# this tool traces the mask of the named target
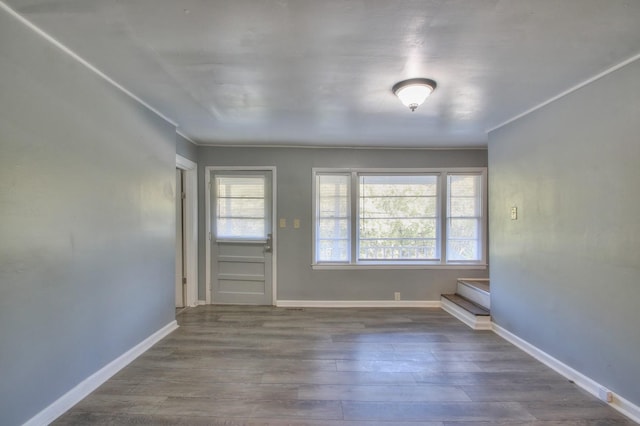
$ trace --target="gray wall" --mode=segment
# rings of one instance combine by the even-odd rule
[[[176,153],[192,161],[197,163],[198,155],[197,150],[197,146],[191,142],[180,135],[176,133]]]
[[[175,129],[116,89],[1,10],[0,15],[0,397],[0,424],[11,426],[27,421],[91,374],[174,320],[174,207]]]
[[[640,62],[637,61],[490,134],[489,148],[492,315],[498,324],[558,359],[637,404],[640,404],[640,281],[640,97]],[[516,221],[509,220],[509,207],[518,205],[520,218]]]
[[[341,271],[312,270],[312,167],[376,167],[380,168],[417,167],[487,167],[487,150],[381,150],[335,149],[259,148],[201,147],[199,149],[199,164],[200,182],[204,182],[204,167],[209,166],[277,166],[277,209],[279,218],[286,218],[289,226],[278,230],[277,252],[278,258],[278,300],[393,300],[394,291],[401,291],[403,300],[439,300],[441,293],[454,291],[457,277],[487,277],[487,270],[376,270]],[[205,224],[204,201],[200,205],[200,276],[199,299],[205,299]],[[294,218],[301,218],[301,229],[295,229],[291,227]],[[200,200],[204,200],[204,183],[199,186]]]

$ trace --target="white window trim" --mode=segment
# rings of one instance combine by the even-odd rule
[[[457,169],[449,169],[445,176],[454,175],[479,175],[481,179],[481,199],[480,197],[482,215],[480,228],[481,238],[480,237],[482,254],[480,261],[469,261],[459,260],[446,262],[449,265],[475,265],[479,263],[487,264],[488,236],[488,189],[487,168],[481,169],[466,169],[462,172]],[[448,204],[448,179],[444,179],[442,199],[444,203]],[[447,222],[448,216],[448,205],[443,205],[443,213],[444,211],[443,223],[444,229],[448,230]],[[448,234],[443,237],[443,249],[446,250],[446,241]]]
[[[443,269],[478,270],[487,268],[488,232],[488,190],[487,167],[455,167],[453,168],[312,168],[312,259],[311,266],[313,270],[354,270],[377,269]],[[358,174],[414,174],[439,175],[439,190],[438,209],[439,213],[440,261],[357,261],[358,231],[357,227],[358,203],[353,202],[353,195],[358,196],[359,186]],[[323,173],[330,174],[351,173],[350,203],[351,213],[350,224],[351,250],[349,262],[316,262],[316,234],[317,224],[316,199],[317,175]],[[456,261],[448,262],[446,258],[447,252],[447,222],[447,178],[448,174],[480,174],[482,188],[482,214],[481,227],[482,255],[480,261]]]
[[[317,248],[316,232],[317,226],[316,222],[317,220],[317,203],[316,199],[318,182],[317,175],[323,175],[322,171],[313,172],[312,203],[313,214],[312,225],[312,255],[315,263]],[[348,177],[349,186],[347,193],[347,200],[350,211],[349,223],[348,224],[349,242],[351,242],[353,238],[353,224],[352,217],[354,213],[353,209],[352,196],[353,176],[350,171],[340,171],[343,169],[327,169],[330,170],[329,174],[336,175],[342,174]],[[322,262],[321,265],[330,264],[344,265],[352,262],[354,254],[352,245],[350,246],[349,259],[345,262]],[[311,169],[314,170],[322,170],[320,169]]]

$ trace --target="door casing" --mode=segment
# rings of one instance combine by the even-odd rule
[[[206,304],[211,304],[216,302],[212,299],[212,270],[211,257],[212,253],[211,244],[212,233],[211,212],[211,176],[212,172],[223,171],[267,171],[271,172],[272,178],[272,210],[271,214],[272,244],[273,249],[272,256],[272,305],[276,306],[277,296],[277,216],[277,175],[275,166],[250,166],[246,167],[236,166],[207,166],[205,169],[205,202],[206,216],[205,257],[206,267],[205,272],[206,294]]]
[[[186,199],[185,203],[183,221],[184,219],[184,267],[185,269],[183,273],[187,280],[185,299],[184,302],[185,306],[193,307],[199,304],[198,297],[198,208],[197,185],[197,164],[194,162],[180,155],[176,154],[176,168],[180,169],[184,171],[183,175]]]
[[[184,171],[176,167],[176,189],[175,193],[176,229],[176,242],[175,246],[176,250],[175,262],[176,266],[175,283],[175,308],[183,308],[187,305],[185,300],[186,286],[183,280],[185,277],[185,269],[184,236],[184,213],[185,207],[182,195],[184,191]]]

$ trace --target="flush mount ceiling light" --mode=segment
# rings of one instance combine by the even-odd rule
[[[404,105],[410,108],[412,112],[425,101],[428,96],[434,91],[437,85],[436,82],[430,79],[422,78],[415,78],[402,81],[395,84],[392,89],[393,93],[399,98]]]

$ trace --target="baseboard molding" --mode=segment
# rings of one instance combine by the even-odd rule
[[[196,302],[196,306],[198,306],[207,305],[207,304],[206,300],[197,300]]]
[[[84,380],[28,421],[22,426],[38,426],[47,425],[51,423],[83,399],[126,366],[146,351],[173,331],[178,328],[177,322],[174,320],[102,368]]]
[[[495,333],[557,372],[588,392],[596,397],[600,399],[600,391],[607,388],[600,384],[529,343],[512,333],[497,324],[494,323],[492,328]],[[638,423],[640,423],[640,407],[611,391],[613,396],[612,401],[608,403],[611,407]]]
[[[406,300],[402,301],[388,300],[310,300],[279,300],[275,303],[277,307],[313,308],[402,308],[440,308],[442,303],[438,300],[428,300],[418,301]]]
[[[474,330],[491,330],[492,328],[491,318],[488,316],[476,316],[448,300],[443,298],[441,301],[441,308]]]

